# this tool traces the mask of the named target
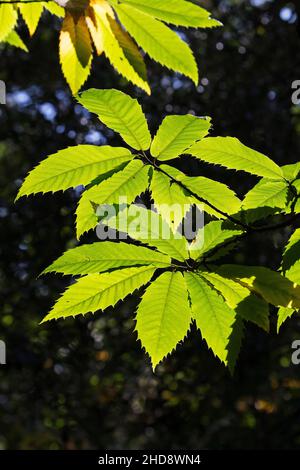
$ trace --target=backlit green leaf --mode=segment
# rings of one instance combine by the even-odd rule
[[[213,205],[213,206],[227,214],[234,214],[238,212],[242,203],[231,189],[230,189],[224,184],[205,177],[200,176],[198,177],[184,177],[181,181],[185,186],[195,194],[199,196],[204,200]],[[203,209],[207,212],[220,217],[220,214],[209,206],[208,204],[205,204]],[[201,204],[195,196],[193,201],[197,204]]]
[[[210,122],[210,118],[202,118],[188,114],[186,115],[175,115],[167,116],[163,121],[156,135],[153,140],[151,147],[151,154],[159,160],[169,160],[177,157],[193,144],[207,135],[211,126]]]
[[[300,286],[294,283],[279,273],[264,267],[233,265],[224,265],[216,271],[223,276],[231,279],[235,279],[244,285],[260,295],[268,302],[276,306],[282,306],[290,308],[300,308]]]
[[[282,171],[280,167],[266,156],[242,144],[238,139],[230,137],[207,137],[194,145],[189,150],[190,154],[206,162],[223,166],[229,169],[245,171],[255,175],[275,179],[279,179],[283,177]]]
[[[135,205],[120,211],[117,216],[108,220],[107,223],[109,227],[113,228],[126,233],[132,238],[140,241],[146,244],[156,248],[162,252],[175,259],[183,261],[189,257],[188,250],[188,245],[186,239],[178,232],[174,233],[171,228],[167,223],[160,215],[153,211],[148,210],[141,206]]]
[[[51,155],[29,173],[19,191],[18,198],[28,194],[52,192],[63,190],[81,185],[85,185],[89,183],[100,174],[115,168],[124,162],[132,159],[131,153],[126,148],[105,146],[99,147],[91,145],[79,145],[61,150],[55,154]]]
[[[229,340],[235,320],[235,313],[225,302],[221,295],[209,286],[199,275],[191,273],[185,273],[184,276],[186,280],[191,302],[193,317],[196,321],[197,326],[200,330],[202,337],[206,341],[208,346],[219,359],[227,365],[228,359],[228,350]]]
[[[223,277],[214,272],[201,272],[201,275],[210,283],[214,286],[214,288],[222,294],[230,308],[231,308],[241,317],[245,320],[250,321],[268,332],[269,330],[269,308],[268,303],[258,296],[250,291],[249,289],[234,281]]]
[[[129,5],[156,18],[175,25],[180,26],[204,28],[219,26],[222,24],[218,21],[210,18],[210,13],[204,9],[188,1],[180,0],[168,0],[166,3],[161,0],[110,0],[111,5],[125,4]]]
[[[178,35],[162,23],[149,15],[142,12],[128,5],[122,4],[115,4],[114,7],[121,22],[129,33],[149,56],[161,64],[171,69],[190,77],[196,85],[198,82],[198,74],[197,65],[192,52],[188,45],[180,39]]]
[[[149,355],[154,369],[161,360],[175,349],[179,341],[183,340],[189,330],[192,314],[189,305],[186,285],[181,273],[176,273],[166,272],[153,282],[147,289],[138,307],[136,321],[136,329],[138,333],[138,337]]]
[[[156,267],[167,267],[171,262],[170,258],[163,254],[149,249],[145,247],[137,246],[122,242],[117,243],[109,241],[105,241],[81,246],[71,249],[66,252],[46,269],[42,273],[59,272],[64,274],[81,275],[104,272],[112,269],[129,266],[144,265],[152,265]]]
[[[110,306],[114,306],[119,301],[131,294],[137,289],[149,282],[155,270],[152,266],[127,268],[109,273],[97,274],[91,274],[79,279],[76,283],[71,285],[64,293],[56,303],[48,315],[42,320],[45,322],[50,320],[94,312],[105,309]]]
[[[126,143],[135,149],[140,150],[146,150],[150,147],[151,137],[146,120],[141,107],[137,101],[124,93],[120,91],[112,89],[102,90],[90,89],[80,94],[78,101],[91,112],[97,114],[102,122],[110,128],[119,133]]]

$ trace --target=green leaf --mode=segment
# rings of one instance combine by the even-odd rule
[[[207,135],[211,126],[210,122],[210,118],[202,118],[188,114],[186,115],[175,115],[167,116],[163,121],[156,135],[153,140],[151,147],[151,154],[159,160],[169,160],[177,157],[180,155],[193,144]]]
[[[282,261],[282,268],[284,273],[289,277],[288,273],[293,266],[294,265],[298,262],[300,261],[300,229],[296,229],[292,234],[284,250]],[[295,280],[293,279],[291,278],[291,280]],[[299,279],[300,281],[300,276]]]
[[[283,323],[295,313],[296,313],[295,309],[280,307],[278,310],[277,329],[277,333],[279,333],[279,331]]]
[[[138,86],[149,94],[151,93],[144,71],[141,67],[141,59],[133,46],[129,44],[129,40],[126,34],[122,32],[122,30],[115,21],[114,16],[112,16],[108,13],[103,12],[103,6],[95,3],[93,5],[99,27],[102,32],[102,37],[104,52],[106,56],[118,72],[129,81]]]
[[[253,222],[261,218],[265,218],[281,211],[286,208],[288,201],[289,190],[285,181],[272,181],[265,179],[261,179],[246,195],[242,203],[242,210],[249,211],[246,216],[248,222]]]
[[[191,273],[185,273],[184,276],[186,280],[191,302],[193,317],[196,321],[197,326],[200,330],[203,338],[207,343],[208,347],[212,349],[213,353],[223,362],[227,365],[228,359],[228,350],[229,340],[235,320],[235,313],[224,301],[223,297],[216,291],[209,286],[199,275]]]
[[[199,195],[204,200],[208,202],[220,210],[227,214],[234,214],[238,212],[241,206],[241,202],[232,190],[228,188],[225,184],[210,179],[205,177],[189,177],[187,176],[180,181],[195,194]],[[204,204],[204,209],[207,213],[218,216],[220,219],[220,214],[213,209],[210,208],[208,204]],[[193,197],[195,204],[201,204],[197,198]]]
[[[210,18],[210,13],[204,9],[188,1],[180,0],[168,0],[168,2],[163,2],[160,0],[140,0],[110,0],[110,2],[113,6],[119,4],[129,5],[160,20],[179,26],[193,27],[198,28],[208,28],[223,25],[218,21]]]
[[[144,165],[142,161],[138,160],[133,160],[122,170],[117,172],[112,176],[99,184],[89,189],[86,193],[86,197],[95,204],[123,204],[121,203],[131,204],[135,199],[135,198],[146,190],[149,184],[149,173],[150,165]],[[119,202],[121,197],[124,202]]]
[[[54,319],[69,317],[105,309],[110,306],[114,306],[119,301],[131,294],[137,289],[149,282],[155,270],[152,266],[141,267],[125,268],[124,269],[102,274],[92,274],[79,279],[76,283],[71,285],[64,293],[56,303],[48,315],[41,321],[44,322]]]
[[[115,4],[114,7],[121,22],[129,33],[149,56],[161,64],[171,69],[190,77],[196,85],[198,82],[198,74],[197,65],[192,52],[188,45],[180,39],[178,35],[161,22],[146,14],[128,5],[122,4]]]
[[[129,35],[126,31],[124,31],[117,21],[109,17],[110,26],[113,33],[120,45],[124,53],[124,54],[130,65],[135,71],[140,78],[139,83],[141,79],[143,82],[143,88],[149,95],[151,92],[150,88],[147,82],[147,72],[145,63],[141,52],[136,44]]]
[[[62,70],[65,77],[74,95],[79,90],[87,79],[89,75],[92,61],[92,46],[89,31],[84,16],[74,16],[67,11],[65,16],[60,34],[59,53]]]
[[[236,282],[230,279],[227,279],[214,272],[201,272],[201,274],[209,283],[213,285],[216,290],[220,292],[225,299],[227,304],[242,318],[247,321],[254,323],[261,328],[268,332],[269,330],[269,306],[264,300],[253,293],[247,288]]]
[[[181,180],[187,176],[182,172],[176,168],[173,167],[166,164],[161,164],[159,167],[160,169],[164,171],[170,176],[176,180],[179,181],[183,181]],[[190,193],[187,191],[185,191],[186,195],[188,196]]]
[[[120,211],[116,217],[111,218],[106,222],[108,226],[115,229],[128,234],[132,238],[140,241],[155,248],[173,258],[182,261],[189,257],[188,250],[188,244],[185,238],[178,232],[174,233],[171,228],[167,223],[160,215],[153,211],[148,210],[141,206],[135,205]]]
[[[282,269],[285,276],[289,279],[295,283],[300,284],[300,229],[296,229],[291,236],[284,250],[282,261]]]
[[[291,202],[290,201],[289,208],[292,209],[288,212],[292,212],[296,214],[300,212],[300,180],[298,180],[293,183],[293,187],[296,189],[297,193],[296,200]],[[293,197],[290,198],[293,199]]]
[[[147,188],[149,184],[149,166],[144,166],[142,162],[138,160],[132,160],[123,170],[115,172],[112,176],[105,178],[103,182],[90,188],[84,192],[81,198],[76,211],[77,221],[76,219],[77,233],[77,239],[84,233],[96,227],[98,223],[98,217],[96,213],[95,205],[129,204],[135,200],[137,196],[144,192]]]
[[[258,207],[265,207],[283,209],[286,207],[288,191],[288,185],[283,181],[269,181],[262,179],[247,193],[243,202],[242,207],[244,210],[257,208]]]
[[[285,274],[287,278],[297,284],[300,284],[300,261],[299,259],[289,268],[289,269]],[[298,252],[298,258],[299,258],[299,250]],[[299,243],[298,246],[299,248]]]
[[[150,146],[151,138],[146,119],[143,113],[142,109],[137,100],[134,99],[122,92],[114,89],[102,90],[90,89],[80,94],[78,101],[91,112],[97,114],[102,122],[107,126],[120,134],[126,143],[137,150],[147,150]]]
[[[160,172],[155,170],[152,177],[150,188],[156,209],[161,214],[162,218],[166,220],[174,231],[178,227],[184,217],[191,207],[191,203],[181,188],[170,180],[167,176]]]
[[[138,337],[149,355],[154,369],[161,360],[175,349],[178,342],[183,340],[189,329],[191,321],[191,311],[189,306],[186,286],[182,274],[178,272],[165,272],[148,287],[138,307],[136,321],[136,329],[138,333]]]
[[[297,180],[293,181],[293,186],[295,189],[297,193],[298,196],[300,193],[300,179],[295,179]]]
[[[128,163],[129,162],[125,162],[109,171],[98,176],[92,182],[89,186],[86,191],[83,192],[80,198],[76,211],[76,235],[78,239],[86,232],[96,227],[98,223],[98,217],[96,213],[96,208],[94,204],[88,198],[89,194],[88,190],[92,187],[98,184],[112,176],[116,172],[121,170],[125,168]]]
[[[105,241],[81,246],[71,249],[66,252],[47,268],[43,272],[43,274],[53,272],[57,272],[65,274],[80,275],[90,274],[103,272],[117,268],[129,266],[142,265],[151,265],[157,267],[167,267],[171,262],[170,258],[165,255],[141,246],[136,246],[122,242],[117,243],[109,241]]]
[[[26,4],[26,2],[21,2],[17,5],[25,22],[28,28],[29,32],[31,36],[33,35],[38,25],[41,16],[43,12],[43,4],[41,3],[30,3]]]
[[[236,364],[240,351],[244,337],[244,322],[241,317],[237,316],[232,326],[232,332],[229,338],[227,360],[228,367],[231,374],[233,376]]]
[[[298,198],[295,205],[294,210],[295,213],[300,213],[300,198]]]
[[[85,185],[89,183],[100,174],[108,171],[118,166],[123,162],[131,160],[133,157],[127,149],[120,147],[115,147],[105,146],[99,147],[91,145],[79,145],[61,150],[55,154],[51,155],[29,173],[19,191],[17,199],[25,195],[40,193],[53,192],[66,189],[80,185]]]
[[[239,236],[243,233],[241,230],[230,228],[227,222],[221,221],[212,221],[199,230],[190,250],[191,256],[194,259],[198,259],[203,255],[209,253],[213,249],[218,246],[223,244],[224,242]]]
[[[15,30],[12,30],[5,39],[5,42],[12,46],[16,47],[25,51],[26,52],[28,52],[28,48],[27,47],[24,43],[23,41]]]
[[[298,162],[296,163],[282,166],[283,176],[288,180],[292,182],[294,180],[299,176],[300,172],[300,162]]]
[[[255,175],[275,179],[279,179],[283,177],[282,171],[280,167],[266,156],[242,144],[238,139],[230,137],[207,137],[194,145],[189,150],[190,154],[206,162],[223,166],[229,169],[245,171]]]
[[[15,10],[13,5],[5,5],[1,4],[0,7],[0,42],[4,41],[11,32],[15,26],[18,18],[17,11]]]
[[[224,265],[216,271],[224,277],[236,280],[260,295],[268,302],[276,306],[282,306],[290,308],[300,308],[300,286],[292,282],[287,278],[276,272],[264,267],[233,265]]]
[[[232,251],[237,251],[237,245],[238,239],[233,239],[231,243],[226,244],[223,246],[218,247],[217,251],[214,253],[210,253],[208,257],[207,256],[209,263],[211,263],[225,257],[229,255]]]
[[[76,235],[78,240],[82,235],[90,230],[95,229],[98,223],[98,217],[95,208],[93,204],[89,199],[87,195],[88,193],[88,189],[82,195],[79,201],[76,211]]]

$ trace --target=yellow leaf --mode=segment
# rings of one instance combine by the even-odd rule
[[[128,80],[150,94],[150,88],[147,82],[145,70],[142,57],[139,53],[138,49],[125,31],[123,31],[116,21],[114,13],[107,3],[98,0],[93,6],[97,22],[103,34],[103,41],[104,53],[111,63],[120,74]]]
[[[24,20],[28,28],[31,37],[33,35],[38,25],[41,16],[43,12],[43,7],[42,3],[30,3],[26,4],[25,1],[23,4],[21,3],[18,4],[19,9]]]
[[[60,61],[64,75],[71,89],[74,94],[80,89],[88,77],[90,70],[92,59],[92,46],[88,28],[85,19],[84,15],[72,14],[67,11],[64,19],[60,36]]]
[[[85,16],[87,25],[92,39],[96,50],[97,54],[100,55],[103,53],[104,48],[103,33],[101,27],[101,26],[97,20],[93,8],[89,7],[87,8]]]
[[[2,41],[6,39],[6,38],[16,25],[18,16],[16,10],[15,10],[13,5],[0,5],[0,41]]]

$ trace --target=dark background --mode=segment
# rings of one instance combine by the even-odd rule
[[[300,322],[296,315],[283,326],[280,335],[276,334],[274,311],[270,336],[249,324],[242,352],[233,379],[201,340],[200,334],[193,330],[184,344],[152,374],[149,361],[132,332],[137,297],[132,297],[116,308],[94,315],[39,325],[40,321],[68,282],[68,278],[52,275],[37,279],[40,272],[66,249],[75,245],[74,212],[78,195],[73,191],[51,195],[30,197],[14,204],[17,190],[28,170],[49,154],[75,143],[118,144],[120,139],[75,103],[62,77],[57,58],[59,21],[45,14],[33,39],[29,39],[24,25],[20,32],[30,48],[29,55],[12,47],[1,48],[1,79],[6,81],[8,93],[7,106],[0,106],[0,234],[1,244],[0,285],[1,297],[0,338],[7,343],[7,366],[0,366],[0,449],[197,449],[296,449],[300,447],[300,366],[290,365],[291,342],[300,338]],[[291,83],[300,78],[299,43],[296,9],[299,1],[227,0],[203,1],[201,5],[208,6],[225,27],[207,32],[191,31],[185,32],[198,60],[201,82],[197,90],[190,81],[170,72],[147,59],[152,96],[147,97],[120,78],[102,57],[94,61],[93,72],[85,87],[118,88],[140,97],[154,132],[164,114],[193,112],[213,116],[214,134],[236,136],[246,144],[268,155],[281,165],[299,160],[300,142],[300,108],[291,103]],[[251,239],[232,255],[231,261],[278,268],[283,245],[289,234],[287,229],[273,234]],[[242,173],[218,171],[191,161],[181,164],[188,174],[206,174],[227,182],[242,196],[257,180]],[[90,233],[83,241],[93,241],[96,235]]]

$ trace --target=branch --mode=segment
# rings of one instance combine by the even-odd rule
[[[149,159],[146,154],[142,154],[147,160],[154,168],[162,173],[169,178],[172,182],[176,184],[188,192],[195,198],[200,202],[205,204],[212,208],[215,211],[235,224],[243,228],[245,231],[241,236],[246,235],[244,236],[257,232],[261,233],[262,232],[276,230],[290,225],[294,222],[299,219],[300,222],[300,214],[294,214],[291,219],[275,224],[271,225],[259,226],[251,226],[245,223],[221,210],[195,193],[187,187],[180,181],[170,175],[164,170],[163,170],[154,162]]]
[[[240,226],[244,229],[248,231],[252,230],[252,227],[246,224],[227,213],[216,207],[208,201],[201,197],[186,186],[180,181],[170,175],[164,170],[161,169],[156,163],[152,161],[144,154],[144,156],[147,160],[154,168],[162,173],[169,178],[172,182],[176,184],[183,189],[200,202],[207,205],[215,211],[233,223]]]
[[[240,235],[236,236],[238,242],[246,238],[250,235],[254,233],[260,233],[264,232],[271,231],[287,227],[291,225],[298,220],[300,222],[300,213],[295,214],[287,220],[285,220],[279,223],[275,224],[258,227],[253,227],[251,231],[244,232]],[[199,265],[205,263],[211,256],[215,255],[218,251],[231,245],[235,240],[231,239],[222,244],[215,247],[199,262]]]
[[[209,202],[202,198],[187,187],[183,183],[167,173],[165,170],[163,170],[143,152],[143,156],[149,164],[169,178],[173,182],[186,191],[202,203],[206,204],[210,207],[215,211],[220,214],[228,220],[241,227],[245,230],[242,234],[236,237],[239,241],[245,238],[254,233],[261,233],[269,231],[273,231],[282,228],[292,225],[296,221],[300,220],[300,214],[293,214],[293,216],[287,220],[275,224],[260,226],[251,226],[230,215],[219,209]],[[204,263],[205,264],[208,259],[222,249],[225,248],[233,243],[233,239],[231,239],[226,242],[216,247],[209,252],[208,256],[204,256],[199,263],[198,266]]]
[[[256,232],[262,232],[275,230],[286,227],[290,225],[291,225],[298,220],[300,221],[300,214],[298,213],[296,214],[295,214],[289,219],[276,224],[271,225],[267,225],[258,227],[253,227],[253,231]]]

